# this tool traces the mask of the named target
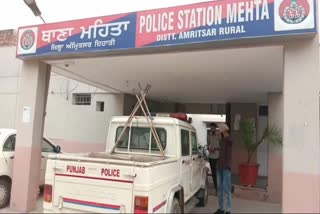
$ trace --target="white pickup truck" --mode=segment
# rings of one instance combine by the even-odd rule
[[[130,125],[126,130],[124,136],[112,154],[111,151],[124,127],[128,117],[114,117],[110,123],[106,152],[81,154],[74,156],[63,154],[50,156],[47,163],[44,192],[44,212],[67,213],[91,212],[96,213],[177,213],[184,212],[185,204],[195,195],[199,200],[199,205],[206,205],[208,198],[208,186],[206,162],[198,153],[197,137],[195,128],[185,121],[170,117],[153,117],[152,119],[165,155],[165,159],[161,155],[145,117],[134,117]]]

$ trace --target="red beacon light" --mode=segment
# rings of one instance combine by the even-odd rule
[[[190,123],[192,122],[192,118],[190,116],[188,119],[188,115],[184,113],[157,113],[156,116],[161,117],[170,117],[184,121]]]
[[[187,122],[188,121],[188,117],[187,114],[183,113],[170,113],[170,117],[174,118]]]

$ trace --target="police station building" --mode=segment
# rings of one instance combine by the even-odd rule
[[[11,209],[23,212],[32,210],[35,206],[41,155],[41,142],[45,117],[48,85],[51,70],[58,66],[61,75],[105,89],[115,88],[130,94],[134,94],[133,88],[140,85],[151,84],[152,88],[147,97],[160,101],[167,112],[210,113],[212,104],[222,105],[235,142],[232,172],[237,173],[238,165],[246,154],[238,146],[239,132],[234,126],[236,118],[253,117],[259,126],[260,117],[256,105],[268,105],[267,125],[273,125],[282,130],[283,140],[282,148],[268,148],[268,188],[263,194],[272,200],[281,203],[283,212],[320,212],[320,177],[319,92],[320,81],[319,70],[319,43],[317,21],[317,0],[221,0],[181,6],[97,17],[63,22],[21,27],[18,32],[17,57],[23,61],[22,69],[21,92],[18,109],[17,139],[12,186]],[[185,108],[180,108],[183,103],[193,107],[197,104],[197,109],[192,112]],[[131,104],[126,104],[131,110]]]

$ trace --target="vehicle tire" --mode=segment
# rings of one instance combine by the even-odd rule
[[[172,204],[171,211],[170,209],[169,213],[181,213],[181,209],[180,204],[177,198],[174,198]]]
[[[0,208],[4,208],[5,207],[9,204],[10,200],[11,188],[11,182],[7,180],[0,180]]]
[[[205,185],[204,189],[200,189],[199,194],[199,198],[198,196],[199,202],[197,205],[197,206],[203,207],[207,205],[208,201],[208,176],[206,176]]]

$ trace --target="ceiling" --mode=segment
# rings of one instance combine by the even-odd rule
[[[169,101],[185,103],[215,103],[238,102],[252,102],[265,103],[266,101],[268,92],[281,92],[283,85],[283,47],[279,46],[230,49],[218,50],[191,51],[187,52],[121,56],[113,56],[98,58],[47,61],[47,63],[54,65],[53,71],[90,84],[105,90],[112,92],[120,92],[133,93],[134,90],[138,91],[138,83],[144,86],[149,83],[152,87],[147,97],[162,101]]]

